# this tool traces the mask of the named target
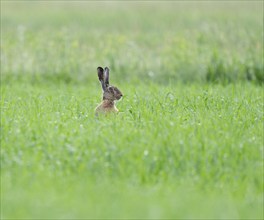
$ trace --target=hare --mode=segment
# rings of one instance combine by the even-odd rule
[[[104,70],[102,67],[98,67],[97,70],[99,80],[101,83],[103,91],[103,99],[101,103],[96,107],[95,112],[97,116],[99,112],[104,114],[112,112],[118,112],[118,110],[115,105],[115,101],[120,100],[123,95],[120,90],[116,87],[111,85],[109,85],[109,68],[107,67],[106,66]]]

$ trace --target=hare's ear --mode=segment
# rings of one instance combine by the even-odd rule
[[[97,70],[99,81],[101,82],[102,88],[105,92],[105,90],[106,88],[104,78],[104,71],[102,67],[98,67]]]
[[[105,75],[104,81],[107,88],[109,85],[109,68],[107,67],[105,67],[104,72],[104,77]]]

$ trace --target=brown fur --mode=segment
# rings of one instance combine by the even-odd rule
[[[96,113],[105,113],[116,112],[116,114],[119,110],[116,107],[114,101],[107,100],[103,100],[97,107],[96,109]]]
[[[103,98],[102,102],[98,105],[96,109],[95,110],[97,116],[99,112],[100,113],[104,113],[104,114],[112,112],[117,114],[118,110],[115,105],[115,101],[119,100],[123,96],[121,92],[117,87],[109,85],[109,70],[106,66],[104,73],[102,67],[99,67],[97,68],[99,81],[101,82],[103,91]]]

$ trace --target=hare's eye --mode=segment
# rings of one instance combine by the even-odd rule
[[[111,87],[108,88],[109,92],[114,93],[114,89]]]

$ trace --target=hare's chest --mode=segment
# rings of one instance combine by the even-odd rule
[[[98,105],[95,111],[97,112],[95,113],[106,113],[115,112],[117,113],[119,111],[116,107],[115,105],[110,105],[106,103],[100,103],[102,104]]]

